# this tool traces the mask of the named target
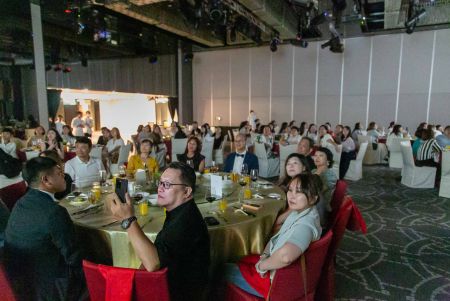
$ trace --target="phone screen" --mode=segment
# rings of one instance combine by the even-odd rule
[[[115,192],[118,196],[120,200],[122,203],[126,203],[126,199],[125,194],[127,193],[128,187],[128,179],[116,178],[116,181]]]

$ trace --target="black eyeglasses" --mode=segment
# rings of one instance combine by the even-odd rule
[[[186,187],[189,185],[183,184],[177,184],[171,183],[167,181],[160,181],[158,185],[159,187],[163,187],[165,190],[169,190],[172,186],[186,186]]]

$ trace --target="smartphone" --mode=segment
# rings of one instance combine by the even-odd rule
[[[205,223],[209,226],[215,226],[220,224],[218,220],[216,218],[209,216],[204,218]]]
[[[116,181],[115,192],[118,196],[120,200],[122,203],[126,203],[126,199],[125,194],[127,193],[128,189],[128,179],[116,178]]]

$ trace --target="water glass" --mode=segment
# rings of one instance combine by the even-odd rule
[[[248,168],[247,164],[243,163],[241,169],[241,175],[247,175],[249,171],[248,172]]]

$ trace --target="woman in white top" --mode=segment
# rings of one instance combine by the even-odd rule
[[[333,146],[337,147],[337,143],[334,140],[332,136],[328,133],[327,128],[325,125],[321,125],[319,128],[319,135],[318,142],[319,146],[323,147],[327,147],[331,144]]]
[[[358,135],[364,135],[363,131],[362,130],[363,127],[360,122],[356,122],[358,123],[355,123],[355,126],[351,135],[352,135],[352,138],[356,145],[357,143],[358,145]]]
[[[367,136],[370,136],[371,138],[371,143],[376,143],[378,142],[378,138],[382,135],[381,134],[378,130],[378,124],[377,126],[376,122],[370,122],[368,127],[367,130]]]
[[[106,151],[107,152],[104,151],[105,157],[110,159],[112,164],[113,163],[117,163],[119,154],[120,147],[124,145],[125,145],[123,140],[121,137],[119,129],[115,127],[114,126],[111,130],[111,134],[112,138],[108,141],[105,147]]]
[[[66,143],[66,144],[75,145],[76,139],[73,135],[72,132],[72,130],[69,125],[64,125],[62,131],[61,137],[63,140],[63,144]]]
[[[407,133],[405,132],[400,124],[395,124],[390,134],[388,135],[386,143],[387,147],[389,148],[393,142],[393,139],[398,138],[407,138]]]
[[[46,138],[45,134],[46,132],[44,128],[40,125],[35,128],[35,135],[29,138],[28,142],[27,143],[27,147],[33,147],[31,146],[38,147],[39,147],[40,143],[45,142]]]
[[[279,142],[283,145],[297,145],[300,141],[302,137],[301,136],[297,127],[296,126],[292,126],[290,130],[290,131],[289,135],[287,139],[283,139]]]
[[[307,131],[305,135],[310,138],[315,142],[317,141],[317,129],[315,124],[313,123],[311,124],[310,124]]]
[[[57,131],[57,130],[52,128],[48,130],[47,135],[47,142],[42,142],[40,146],[41,146],[41,151],[49,150],[50,151],[55,151],[61,159],[62,160],[64,159],[63,140],[62,138]]]

